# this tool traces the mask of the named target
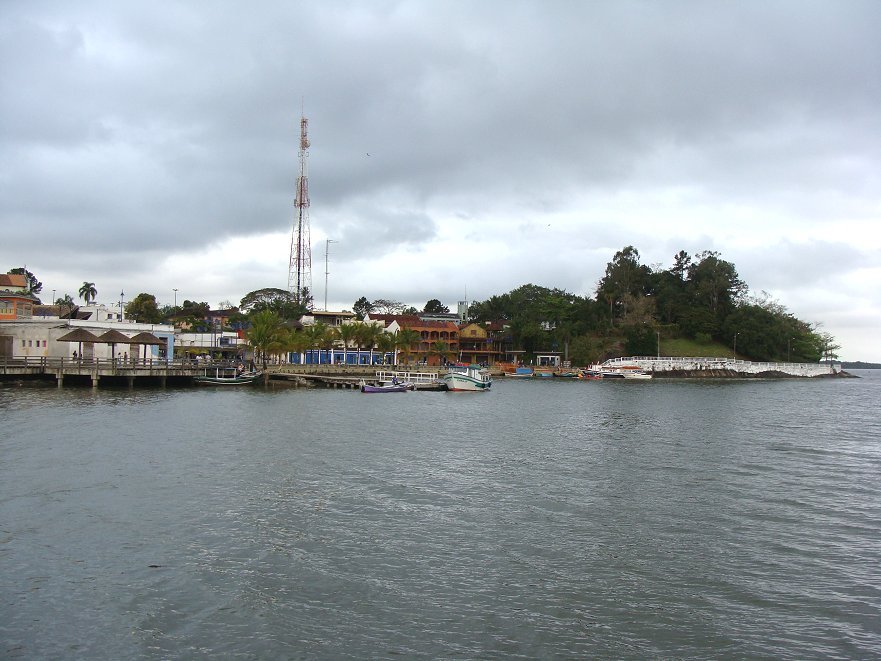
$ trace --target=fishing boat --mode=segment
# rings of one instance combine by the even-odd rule
[[[250,384],[260,377],[262,373],[256,371],[244,372],[240,372],[234,368],[216,368],[211,375],[207,369],[205,375],[194,376],[194,382],[201,385],[243,385]]]
[[[376,393],[399,392],[405,392],[409,390],[415,390],[415,384],[408,382],[401,382],[394,376],[391,381],[386,383],[368,384],[362,379],[360,383],[360,389],[362,393]]]
[[[362,382],[360,389],[362,393],[378,393],[401,392],[405,392],[414,388],[408,384],[370,385]]]
[[[470,365],[459,365],[449,367],[448,371],[442,378],[449,391],[485,391],[490,389],[492,384],[492,379],[489,373],[478,365],[472,364]]]

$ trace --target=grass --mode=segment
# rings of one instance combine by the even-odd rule
[[[660,352],[662,356],[679,357],[716,357],[731,358],[733,354],[732,348],[718,342],[700,343],[694,340],[686,338],[664,339],[662,337],[660,344]]]

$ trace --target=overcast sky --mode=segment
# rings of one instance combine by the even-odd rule
[[[843,346],[843,359],[881,360],[881,2],[558,1],[160,2],[3,0],[0,4],[0,271],[24,265],[44,283],[43,299],[76,293],[83,281],[95,282],[99,302],[110,304],[146,291],[166,305],[186,299],[217,305],[262,287],[287,287],[301,111],[308,119],[312,146],[308,158],[313,290],[317,308],[324,308],[326,271],[328,308],[349,310],[358,297],[395,299],[420,308],[433,297],[454,308],[457,300],[482,300],[530,283],[590,296],[616,250],[633,244],[645,264],[669,267],[676,251],[718,250],[756,293],[766,291],[801,319],[822,324]]]

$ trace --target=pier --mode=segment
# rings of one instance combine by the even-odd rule
[[[716,376],[721,377],[754,376],[777,376],[806,377],[831,376],[841,374],[842,369],[840,364],[826,363],[792,363],[758,362],[722,357],[670,357],[632,356],[606,360],[600,367],[612,369],[628,366],[635,366],[658,377],[671,376]]]

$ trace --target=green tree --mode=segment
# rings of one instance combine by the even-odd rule
[[[423,309],[423,313],[430,314],[446,314],[450,312],[449,307],[444,305],[437,299],[431,299],[427,301]]]
[[[392,364],[397,364],[397,354],[396,350],[397,346],[395,336],[389,333],[382,331],[380,331],[375,344],[378,350],[382,353],[383,361],[384,363],[386,354],[392,353]]]
[[[372,303],[363,296],[353,303],[353,311],[359,321],[363,321],[367,314],[373,311],[374,307]]]
[[[15,274],[24,275],[26,279],[26,286],[28,292],[35,295],[40,293],[42,290],[42,283],[37,280],[36,276],[25,268],[22,267],[18,268],[14,268],[8,271],[8,274]]]
[[[350,346],[353,346],[358,336],[359,328],[360,325],[354,324],[343,324],[337,328],[337,333],[340,340],[343,344],[344,351],[347,355]]]
[[[298,320],[309,311],[302,302],[298,302],[295,294],[283,289],[273,288],[265,288],[250,292],[241,299],[239,309],[245,313],[257,312],[265,310],[272,310],[284,320]]]
[[[249,345],[254,349],[255,353],[262,361],[263,369],[266,369],[270,353],[277,350],[283,345],[285,338],[285,331],[282,319],[274,312],[270,310],[266,310],[253,314],[250,318],[250,327],[246,334]]]
[[[97,290],[94,283],[90,282],[83,282],[83,283],[78,292],[80,298],[84,299],[85,303],[87,305],[94,300],[97,294]]]
[[[410,328],[405,327],[396,332],[396,346],[409,364],[413,350],[413,345],[417,344],[420,340],[421,336],[419,332]]]
[[[625,300],[626,295],[636,296],[646,294],[649,283],[650,268],[640,264],[640,258],[638,250],[632,246],[627,246],[615,254],[611,262],[607,264],[604,277],[599,282],[597,288],[597,296],[608,302],[610,311],[610,324],[618,317],[626,317],[628,312]]]
[[[357,325],[356,339],[359,349],[366,348],[370,351],[370,362],[372,365],[373,359],[373,349],[382,335],[387,335],[381,328],[375,324],[369,323],[363,323]]]
[[[140,293],[125,306],[125,313],[127,317],[138,322],[147,323],[160,323],[163,317],[162,312],[159,310],[155,295],[144,293]]]
[[[747,290],[746,284],[741,281],[733,264],[719,258],[719,253],[712,251],[704,251],[697,256],[699,260],[688,267],[688,280],[694,297],[693,302],[699,305],[706,306],[712,313],[723,317],[739,300]]]

